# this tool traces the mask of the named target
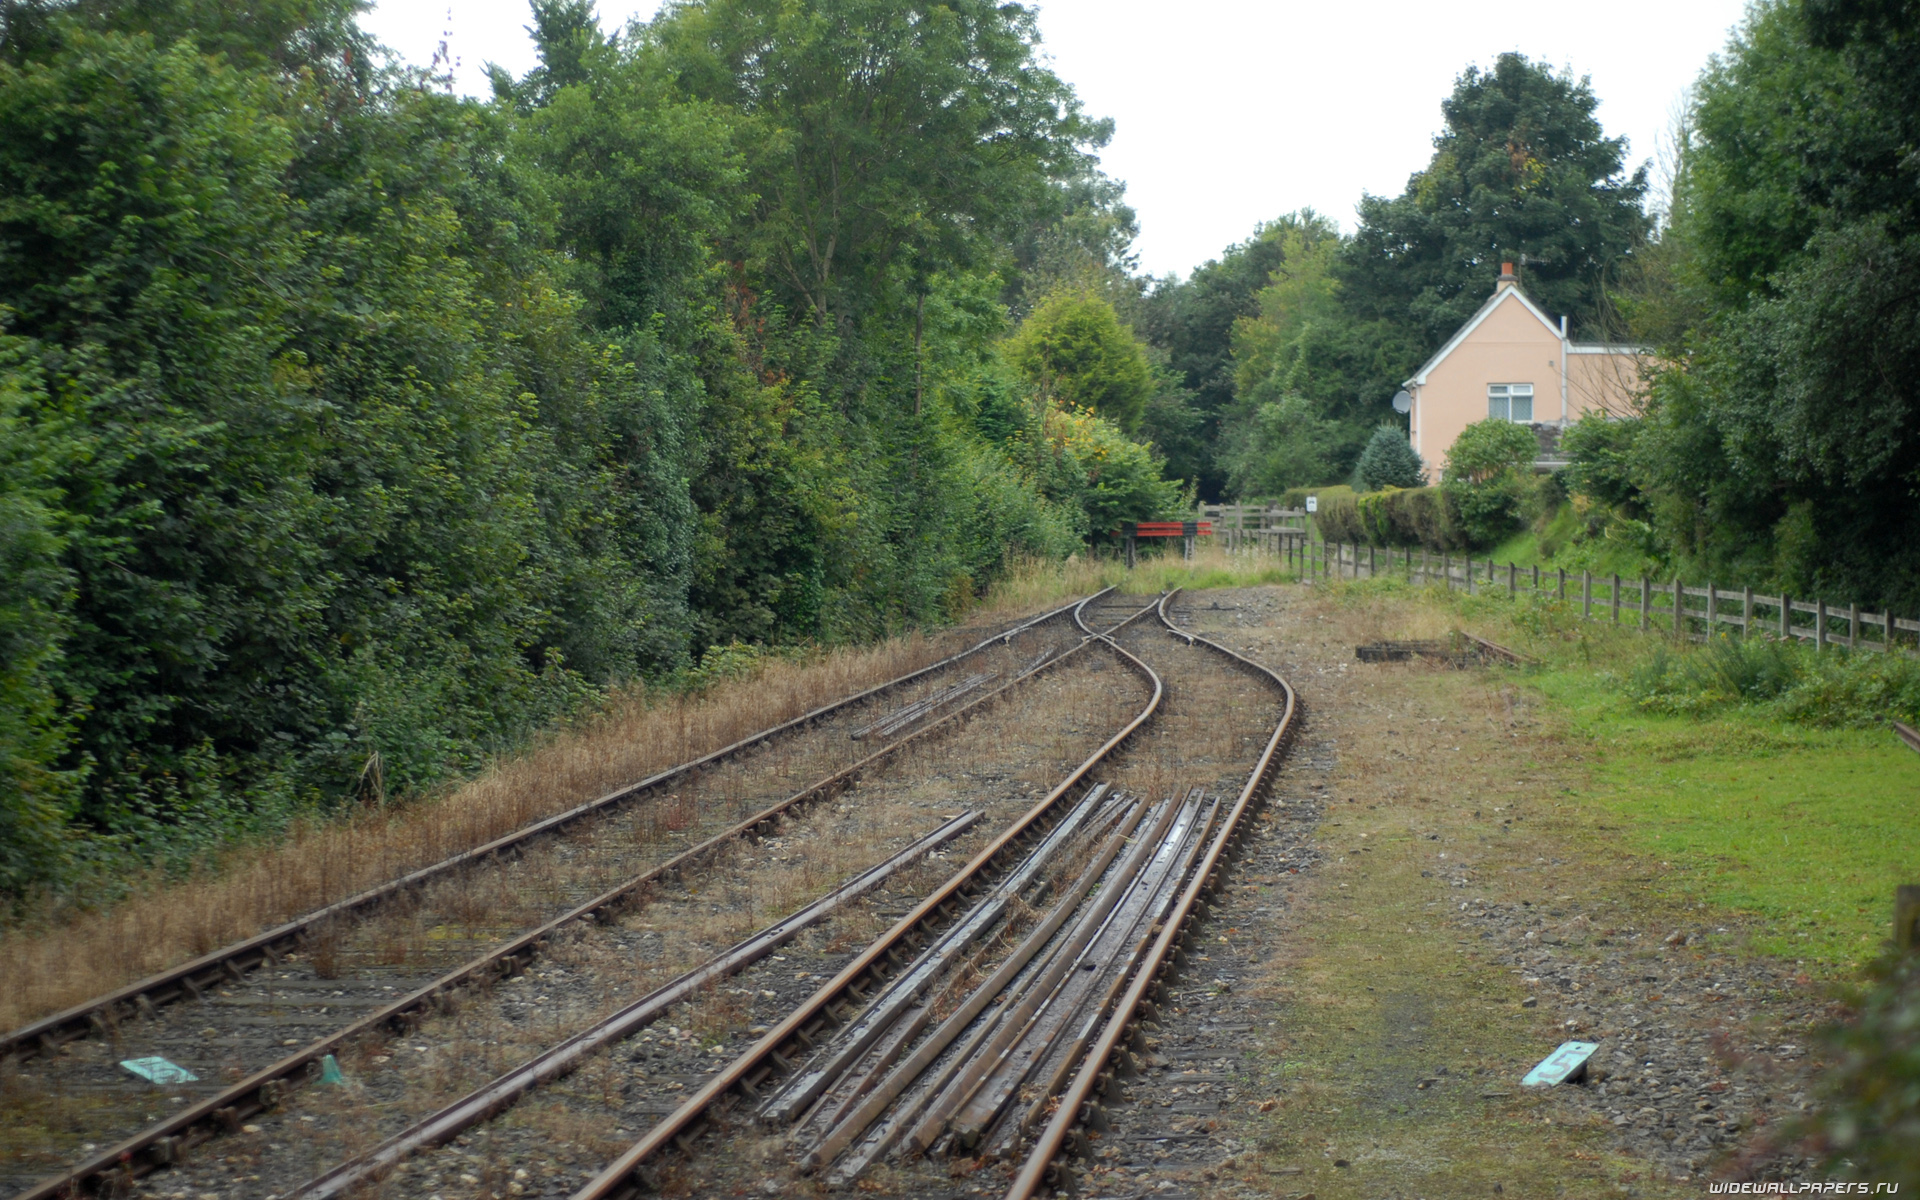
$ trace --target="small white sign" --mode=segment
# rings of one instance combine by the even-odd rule
[[[1317,496],[1313,495],[1309,495],[1306,499],[1306,511],[1309,513],[1317,513]]]

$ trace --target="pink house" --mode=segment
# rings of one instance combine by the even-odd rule
[[[1437,480],[1449,448],[1468,424],[1492,418],[1530,425],[1541,438],[1541,467],[1552,464],[1561,429],[1590,410],[1625,416],[1634,408],[1648,351],[1635,346],[1574,342],[1567,337],[1566,317],[1553,320],[1520,290],[1511,263],[1504,263],[1494,293],[1467,323],[1403,385],[1408,395],[1411,443],[1427,464],[1430,480]]]

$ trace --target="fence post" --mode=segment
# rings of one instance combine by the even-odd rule
[[[1370,544],[1368,548],[1368,561],[1367,566],[1369,579],[1375,578],[1376,572],[1376,554],[1375,547]]]
[[[1751,586],[1747,586],[1743,588],[1742,607],[1742,618],[1741,625],[1743,640],[1751,635],[1753,612],[1753,596]]]
[[[1651,587],[1648,578],[1643,575],[1640,582],[1641,588],[1640,607],[1641,629],[1643,633],[1650,631],[1650,613],[1651,609],[1650,600]]]
[[[1717,625],[1717,615],[1718,593],[1716,585],[1710,580],[1707,586],[1707,608],[1708,614],[1706,630],[1706,634],[1710,641],[1715,634]]]
[[[1675,577],[1673,587],[1674,635],[1677,641],[1684,637],[1684,588],[1680,577]]]
[[[1474,591],[1474,561],[1469,553],[1466,559],[1465,576],[1465,583],[1466,591],[1470,596]]]
[[[1509,566],[1509,576],[1508,580],[1510,597],[1517,596],[1517,567],[1510,559]]]
[[[1920,885],[1909,884],[1897,886],[1894,910],[1893,941],[1898,949],[1910,952],[1920,948]]]
[[[1136,526],[1130,521],[1125,527],[1125,541],[1126,563],[1128,570],[1133,570],[1136,565]]]
[[[1852,651],[1858,648],[1859,628],[1859,617],[1857,601],[1850,603],[1848,609],[1849,630],[1848,643],[1848,649]]]
[[[1780,597],[1779,635],[1782,640],[1791,642],[1793,638],[1791,612],[1792,614],[1792,597],[1783,591]]]
[[[1826,602],[1822,599],[1816,601],[1816,648],[1822,650],[1828,645],[1828,633],[1827,628],[1828,612]]]
[[[1583,610],[1582,614],[1583,620],[1590,620],[1591,616],[1592,582],[1590,570],[1582,570],[1582,592]]]
[[[1565,568],[1558,568],[1558,600],[1563,603],[1566,601],[1566,572]]]
[[[1451,565],[1450,552],[1443,552],[1442,573],[1445,586],[1448,591],[1451,591]]]
[[[1532,569],[1532,588],[1535,593],[1539,592],[1540,588],[1540,566],[1536,563]]]

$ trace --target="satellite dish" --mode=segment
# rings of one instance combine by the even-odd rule
[[[1411,394],[1406,389],[1401,389],[1393,396],[1392,405],[1395,411],[1402,414],[1406,414],[1410,412],[1412,404]]]

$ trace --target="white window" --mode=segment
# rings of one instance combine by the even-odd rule
[[[1508,420],[1529,424],[1533,419],[1533,385],[1529,383],[1512,384],[1490,384],[1488,388],[1488,415],[1490,419]]]

